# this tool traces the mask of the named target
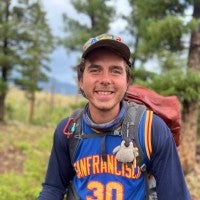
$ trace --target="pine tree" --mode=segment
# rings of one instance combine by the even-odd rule
[[[34,74],[30,72],[33,66],[39,69],[37,71],[43,72],[39,67],[39,64],[41,67],[42,60],[47,60],[47,54],[49,51],[49,46],[51,46],[50,35],[50,31],[47,24],[44,20],[45,13],[41,10],[39,5],[39,1],[35,1],[19,0],[16,2],[9,0],[0,0],[1,7],[0,8],[0,77],[0,121],[4,121],[5,107],[5,101],[8,89],[8,85],[11,80],[13,72],[18,70],[20,76],[26,77],[25,76],[23,75],[30,76]],[[27,81],[26,90],[29,86],[34,84]],[[33,61],[38,60],[38,63],[31,62],[31,58]],[[25,67],[28,72],[24,73]],[[46,32],[42,33],[42,30],[46,30]],[[33,55],[34,53],[38,55],[38,57]],[[35,81],[37,81],[36,78],[35,76]],[[44,40],[45,36],[47,38]],[[32,79],[27,79],[30,81]]]
[[[1,4],[0,11],[0,69],[1,73],[0,86],[1,90],[0,91],[0,121],[4,121],[5,101],[8,88],[8,83],[10,76],[11,73],[15,65],[23,63],[23,61],[20,57],[20,56],[23,52],[24,48],[24,44],[28,42],[30,38],[29,37],[22,27],[22,23],[19,21],[21,20],[23,11],[21,7],[17,7],[12,5],[10,0],[1,0],[0,3]],[[19,4],[23,6],[23,3]]]
[[[132,9],[131,15],[125,18],[129,24],[129,33],[132,35],[134,52],[133,57],[133,62],[135,69],[135,73],[148,61],[153,58],[156,59],[159,66],[158,72],[153,75],[145,77],[145,80],[138,82],[147,86],[164,95],[177,95],[182,105],[182,129],[181,134],[182,140],[180,149],[180,153],[184,171],[187,173],[193,170],[196,162],[196,143],[198,112],[198,105],[200,98],[200,73],[199,48],[195,48],[199,43],[199,10],[199,2],[196,0],[194,5],[191,1],[167,0],[158,0],[150,1],[146,0],[142,1],[138,0],[128,0]],[[186,19],[186,12],[190,6],[194,8],[194,13],[190,20]],[[191,41],[186,44],[185,40],[192,33]],[[187,63],[187,58],[188,48],[190,48],[188,60],[188,66]],[[186,152],[188,145],[190,148],[190,153]],[[141,66],[136,66],[138,62]],[[196,69],[196,71],[191,70],[189,69]]]
[[[28,29],[27,30],[31,38],[31,40],[27,46],[25,51],[24,60],[24,65],[18,66],[18,71],[20,75],[19,77],[15,79],[15,84],[21,87],[26,93],[26,95],[30,102],[29,122],[33,122],[34,115],[35,95],[36,91],[41,90],[40,86],[39,86],[41,82],[48,81],[47,73],[51,69],[48,67],[49,55],[53,49],[53,42],[54,40],[49,27],[46,21],[45,13],[42,9],[40,4],[36,2],[30,5],[27,10],[26,13]]]

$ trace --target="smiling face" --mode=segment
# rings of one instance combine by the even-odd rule
[[[119,111],[120,107],[120,102],[123,98],[128,86],[127,74],[126,70],[127,64],[124,59],[111,51],[107,49],[97,49],[90,53],[84,63],[84,71],[82,76],[79,80],[79,86],[81,90],[83,90],[86,97],[89,101],[89,107],[91,116],[93,120],[97,123],[104,123],[113,120],[117,115]]]

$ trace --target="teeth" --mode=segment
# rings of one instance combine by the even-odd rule
[[[112,93],[110,92],[98,92],[98,94],[103,95],[108,95]]]

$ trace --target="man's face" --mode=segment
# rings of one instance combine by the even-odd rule
[[[126,67],[126,63],[123,58],[113,53],[112,51],[104,49],[97,49],[92,52],[85,61],[85,69],[82,77],[79,81],[79,87],[83,90],[86,97],[89,101],[89,107],[92,118],[102,112],[104,113],[111,114],[110,117],[118,114],[120,108],[119,103],[123,98],[128,86]]]

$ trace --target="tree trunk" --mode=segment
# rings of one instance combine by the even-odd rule
[[[196,146],[197,128],[198,108],[198,104],[196,103],[192,104],[191,104],[186,108],[184,108],[184,112],[182,115],[181,137],[181,143],[179,149],[179,153],[180,157],[184,172],[186,174],[194,170],[195,165],[196,161]]]
[[[193,102],[186,106],[183,105],[182,126],[182,130],[181,135],[182,133],[181,145],[179,151],[182,164],[185,173],[187,173],[191,172],[194,168],[196,161],[196,140],[197,136],[198,116],[198,112],[199,108],[198,102]],[[200,26],[198,29],[193,32],[192,31],[189,50],[188,59],[188,67],[192,69],[198,73],[200,73]],[[200,18],[200,2],[195,1],[194,3],[193,12],[193,18],[198,19]]]
[[[197,71],[198,72],[200,72],[200,26],[198,29],[193,32],[192,31],[191,37],[189,50],[188,61],[188,67],[189,67]],[[196,2],[194,4],[193,17],[196,19],[200,19],[200,3]]]
[[[35,93],[32,93],[31,96],[30,101],[30,105],[29,118],[29,123],[32,123],[33,121],[34,116],[35,104]]]
[[[4,120],[5,105],[5,101],[7,93],[7,88],[4,88],[3,91],[0,91],[0,122],[3,122]],[[9,67],[5,65],[4,65],[2,66],[1,67],[1,72],[0,70],[1,79],[2,83],[7,86],[7,82],[8,76],[7,78],[9,71]],[[8,55],[8,39],[6,34],[4,34],[4,37],[2,41],[3,45],[2,47],[2,51],[1,53],[5,54],[3,55]],[[7,1],[6,0],[5,20],[8,24],[9,19],[10,11],[9,13],[10,1],[11,0]]]
[[[0,122],[3,122],[4,121],[4,117],[5,103],[6,94],[3,92],[4,93],[0,93]]]

